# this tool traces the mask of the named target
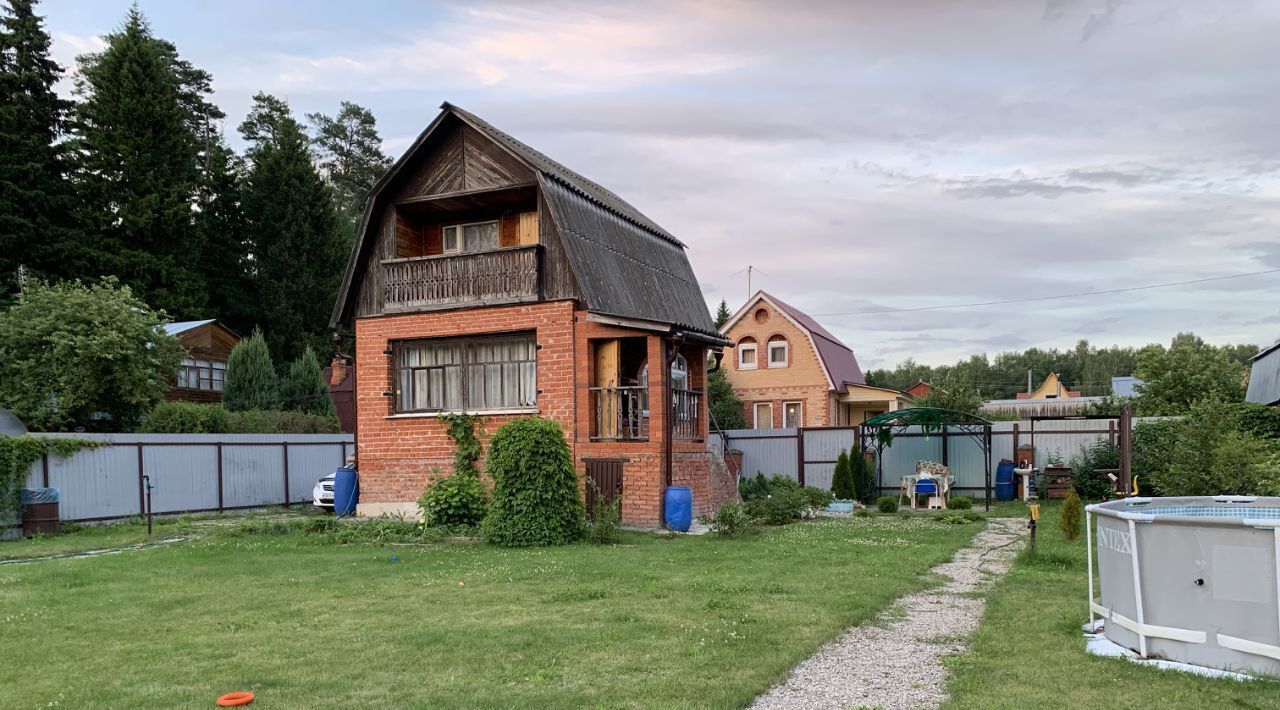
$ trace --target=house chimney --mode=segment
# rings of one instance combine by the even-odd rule
[[[342,383],[348,377],[348,367],[344,359],[339,356],[335,356],[331,362],[329,383],[331,387]]]

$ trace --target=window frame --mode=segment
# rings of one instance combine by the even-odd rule
[[[540,348],[538,344],[536,331],[517,331],[513,332],[431,338],[414,338],[390,341],[389,348],[391,360],[392,384],[390,394],[392,415],[426,415],[453,412],[503,411],[518,412],[536,410],[538,403],[538,355]],[[470,368],[479,365],[510,364],[522,364],[533,363],[533,403],[507,406],[470,406]],[[413,409],[402,407],[405,397],[402,387],[402,373],[423,370],[442,370],[455,366],[458,370],[458,380],[460,408],[454,409],[443,407]],[[472,347],[486,341],[515,339],[525,337],[532,343],[532,358],[525,360],[510,360],[499,363],[477,362],[472,358]],[[457,364],[441,365],[401,366],[403,349],[417,345],[446,345],[452,343],[460,344],[461,356]],[[411,391],[408,399],[411,403],[414,398]],[[411,384],[416,380],[410,375]]]
[[[482,251],[465,251],[464,227],[490,224],[494,224],[498,234],[499,246],[501,245],[501,219],[488,219],[477,221],[443,225],[441,229],[441,246],[443,254],[461,254],[482,253]],[[453,249],[447,248],[446,233],[449,229],[454,229],[455,245]]]
[[[789,406],[794,405],[798,408],[798,417],[794,428],[804,428],[804,401],[784,401],[782,404],[782,420],[783,428],[793,428],[787,425],[787,411]]]
[[[222,393],[225,381],[226,362],[209,359],[188,356],[183,358],[180,363],[179,370],[174,382],[175,389],[192,392],[211,392]],[[215,377],[215,373],[221,373],[220,377]]]
[[[780,338],[767,340],[766,353],[767,353],[766,364],[766,368],[784,368],[789,366],[789,341],[784,337],[778,337]],[[783,360],[779,363],[773,362],[773,352],[775,347],[779,347],[783,352]]]
[[[739,342],[735,348],[737,352],[738,370],[751,370],[758,369],[759,363],[759,350],[758,343],[752,338],[749,343],[744,340]],[[749,351],[754,353],[754,362],[748,364],[744,363],[743,355]]]
[[[773,401],[766,401],[764,402],[752,402],[752,419],[753,429],[774,429],[773,422]],[[760,422],[759,417],[759,410],[762,406],[768,408],[768,426],[764,427],[759,426]]]

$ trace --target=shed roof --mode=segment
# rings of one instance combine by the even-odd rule
[[[215,319],[206,319],[208,320],[190,321],[168,323],[163,326],[165,332],[171,335],[175,335],[215,322]]]
[[[376,229],[370,230],[372,212],[386,207],[381,195],[410,158],[427,144],[432,133],[449,117],[469,125],[535,171],[552,218],[563,240],[587,310],[605,314],[656,321],[721,340],[684,249],[685,245],[620,197],[465,110],[446,102],[441,107],[441,113],[372,191],[331,322],[334,327],[346,320],[356,293],[352,282],[371,251]]]

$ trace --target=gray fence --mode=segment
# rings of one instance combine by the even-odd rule
[[[88,521],[119,519],[145,512],[144,475],[150,482],[154,514],[230,510],[310,501],[316,480],[337,468],[354,449],[354,437],[348,434],[320,435],[226,434],[194,435],[147,434],[46,434],[37,436],[81,438],[106,442],[106,446],[81,450],[66,458],[48,454],[31,466],[26,486],[60,488],[60,517],[65,520]]]
[[[742,452],[742,475],[775,474],[802,481],[805,485],[829,488],[835,460],[842,448],[848,451],[858,440],[857,427],[817,428],[724,431],[728,449]],[[895,434],[892,445],[884,448],[882,489],[895,490],[902,475],[913,473],[916,462],[921,460],[946,461],[955,476],[954,490],[970,494],[982,492],[985,486],[985,470],[980,440],[961,431],[925,432],[918,426]],[[994,482],[995,468],[1001,460],[1014,460],[1016,447],[1020,445],[1034,445],[1035,466],[1043,468],[1052,456],[1067,463],[1100,439],[1118,440],[1118,423],[1113,420],[1056,420],[1036,423],[1034,430],[1029,422],[996,422],[992,424],[991,468]],[[719,434],[712,434],[712,446],[726,447]],[[1157,418],[1134,418],[1134,425]]]

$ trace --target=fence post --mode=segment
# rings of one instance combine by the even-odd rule
[[[797,427],[796,438],[797,464],[797,478],[798,482],[801,487],[805,487],[805,466],[804,443],[804,427]]]
[[[217,503],[218,512],[223,512],[224,508],[223,460],[223,446],[222,442],[216,442],[216,454],[217,458],[216,467]]]
[[[146,511],[145,501],[144,466],[144,454],[143,445],[140,441],[137,445],[137,474],[140,515],[145,515]]]
[[[49,462],[48,453],[46,452],[42,454],[42,486],[46,488],[50,487]]]
[[[284,484],[284,504],[287,508],[290,504],[289,475],[289,457],[288,452],[289,443],[285,440],[282,444],[283,460]]]

